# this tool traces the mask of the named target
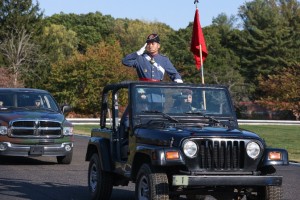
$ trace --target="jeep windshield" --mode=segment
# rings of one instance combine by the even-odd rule
[[[0,94],[0,110],[15,109],[45,109],[49,111],[51,111],[60,112],[59,108],[56,103],[52,96],[46,93],[30,92],[25,92],[5,91],[1,91]]]
[[[226,118],[231,119],[229,118],[235,117],[233,111],[232,104],[227,90],[223,87],[213,87],[189,85],[171,84],[168,85],[164,84],[148,84],[134,87],[134,90],[132,98],[133,104],[133,111],[135,116],[143,117],[147,117],[147,115],[151,115],[160,116],[166,118],[165,116],[170,116],[167,118],[176,118],[176,120],[195,117],[202,117]]]

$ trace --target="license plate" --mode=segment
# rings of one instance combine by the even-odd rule
[[[34,146],[30,148],[30,153],[28,154],[33,155],[43,155],[44,151],[44,147],[42,146]]]

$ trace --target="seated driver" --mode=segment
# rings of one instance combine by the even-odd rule
[[[35,105],[36,107],[40,107],[41,106],[41,102],[38,98],[36,101],[35,99]]]
[[[182,91],[181,95],[177,96],[172,109],[172,112],[177,113],[184,113],[197,110],[196,109],[196,108],[192,107],[192,98],[193,93],[192,90],[186,89]]]

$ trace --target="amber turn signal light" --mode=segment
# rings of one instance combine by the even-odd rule
[[[269,156],[268,154],[269,160],[281,160],[282,158],[281,157],[281,153],[279,152],[269,152]]]
[[[179,152],[175,151],[168,151],[170,152],[166,152],[166,159],[168,160],[172,160],[179,159]]]

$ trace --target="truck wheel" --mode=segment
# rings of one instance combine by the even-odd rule
[[[265,190],[266,189],[265,193],[266,191],[266,198],[264,199],[269,200],[281,200],[282,198],[282,187],[280,186],[266,186]]]
[[[169,200],[169,188],[167,175],[164,173],[157,173],[153,172],[148,164],[143,164],[140,169],[138,173],[137,180],[135,187],[135,194],[136,200]]]
[[[59,156],[55,157],[57,158],[57,162],[60,164],[70,164],[72,160],[73,154],[73,152],[70,153],[65,156]]]
[[[280,186],[264,186],[266,187],[261,187],[258,191],[256,199],[255,196],[251,196],[251,199],[249,196],[249,199],[258,200],[264,199],[265,200],[281,200],[283,198],[282,195],[282,187]],[[248,200],[248,196],[247,195],[247,200]]]
[[[109,200],[111,196],[113,186],[112,185],[112,179],[109,173],[106,172],[100,169],[100,163],[99,158],[97,154],[93,154],[89,163],[88,174],[88,185],[91,197],[92,200]]]

